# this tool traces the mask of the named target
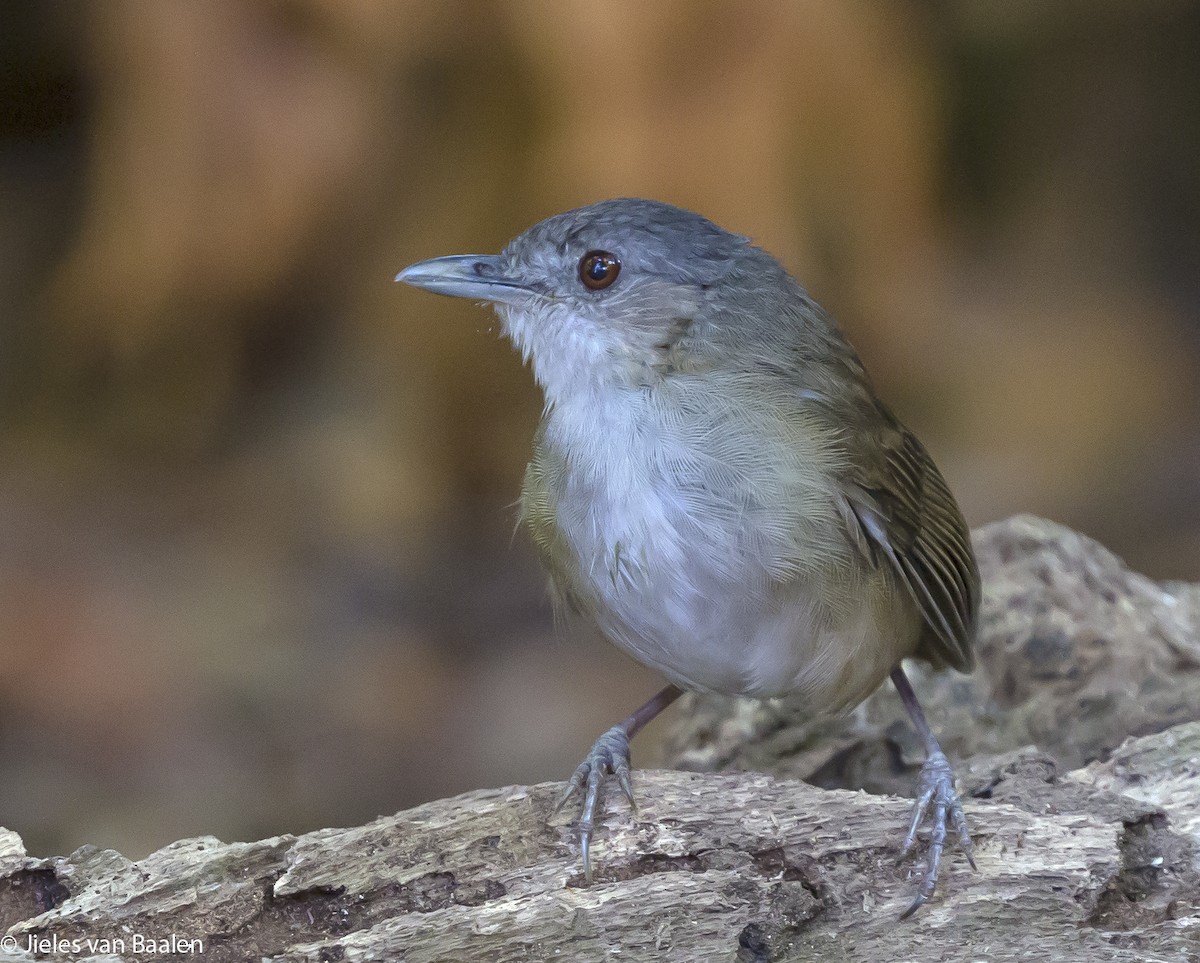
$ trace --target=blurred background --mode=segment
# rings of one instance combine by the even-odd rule
[[[351,823],[470,788],[566,777],[596,735],[657,689],[659,680],[589,634],[556,635],[539,570],[523,534],[512,537],[515,499],[541,399],[488,311],[393,285],[399,267],[436,254],[492,251],[543,216],[609,196],[648,195],[698,210],[774,252],[843,323],[886,397],[933,451],[974,525],[1028,510],[1092,534],[1153,578],[1200,579],[1200,5],[1173,0],[1040,3],[927,0],[394,2],[390,0],[100,0],[68,4],[9,0],[0,34],[0,818],[42,855],[93,843],[137,856],[189,834],[244,839]],[[653,729],[634,760],[653,761]]]

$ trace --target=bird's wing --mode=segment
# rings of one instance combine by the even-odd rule
[[[926,626],[918,645],[918,654],[961,671],[970,671],[974,666],[973,641],[980,594],[979,577],[967,526],[950,490],[923,445],[880,404],[881,428],[869,452],[855,465],[844,491],[864,549],[891,566],[923,616]]]

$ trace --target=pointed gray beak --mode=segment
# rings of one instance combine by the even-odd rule
[[[404,269],[395,277],[395,281],[401,282],[439,294],[502,303],[520,303],[537,294],[528,283],[507,274],[502,259],[494,255],[456,255],[435,258],[414,264]]]

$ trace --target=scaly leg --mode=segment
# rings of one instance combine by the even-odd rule
[[[977,868],[973,856],[973,846],[960,800],[954,788],[954,774],[924,715],[915,693],[901,667],[897,665],[891,672],[891,679],[926,746],[927,758],[920,771],[918,796],[914,805],[910,825],[901,850],[900,859],[904,858],[914,845],[918,828],[932,808],[932,826],[927,870],[914,901],[899,919],[906,919],[918,910],[932,895],[935,889],[949,821],[955,829],[972,869]]]
[[[622,791],[636,812],[636,804],[632,792],[629,742],[631,738],[682,694],[682,690],[673,685],[668,685],[624,720],[601,735],[571,778],[564,794],[554,810],[559,811],[575,793],[586,786],[579,827],[580,845],[586,885],[591,883],[590,844],[594,829],[595,811],[600,801],[602,784],[606,774],[614,774]]]

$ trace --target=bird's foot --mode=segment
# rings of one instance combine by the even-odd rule
[[[914,805],[910,824],[898,861],[903,859],[912,849],[915,843],[918,829],[929,814],[932,818],[927,867],[916,898],[899,919],[905,920],[918,910],[932,895],[935,889],[949,824],[953,825],[972,869],[976,869],[973,853],[973,846],[961,802],[954,788],[954,774],[944,754],[939,750],[930,755],[920,771],[918,796]]]
[[[605,732],[597,741],[571,777],[566,790],[554,811],[560,810],[580,789],[585,790],[579,825],[580,847],[586,885],[591,884],[590,844],[594,829],[596,809],[602,797],[601,788],[606,775],[613,774],[635,813],[636,804],[632,793],[629,736],[624,725],[617,725]]]

